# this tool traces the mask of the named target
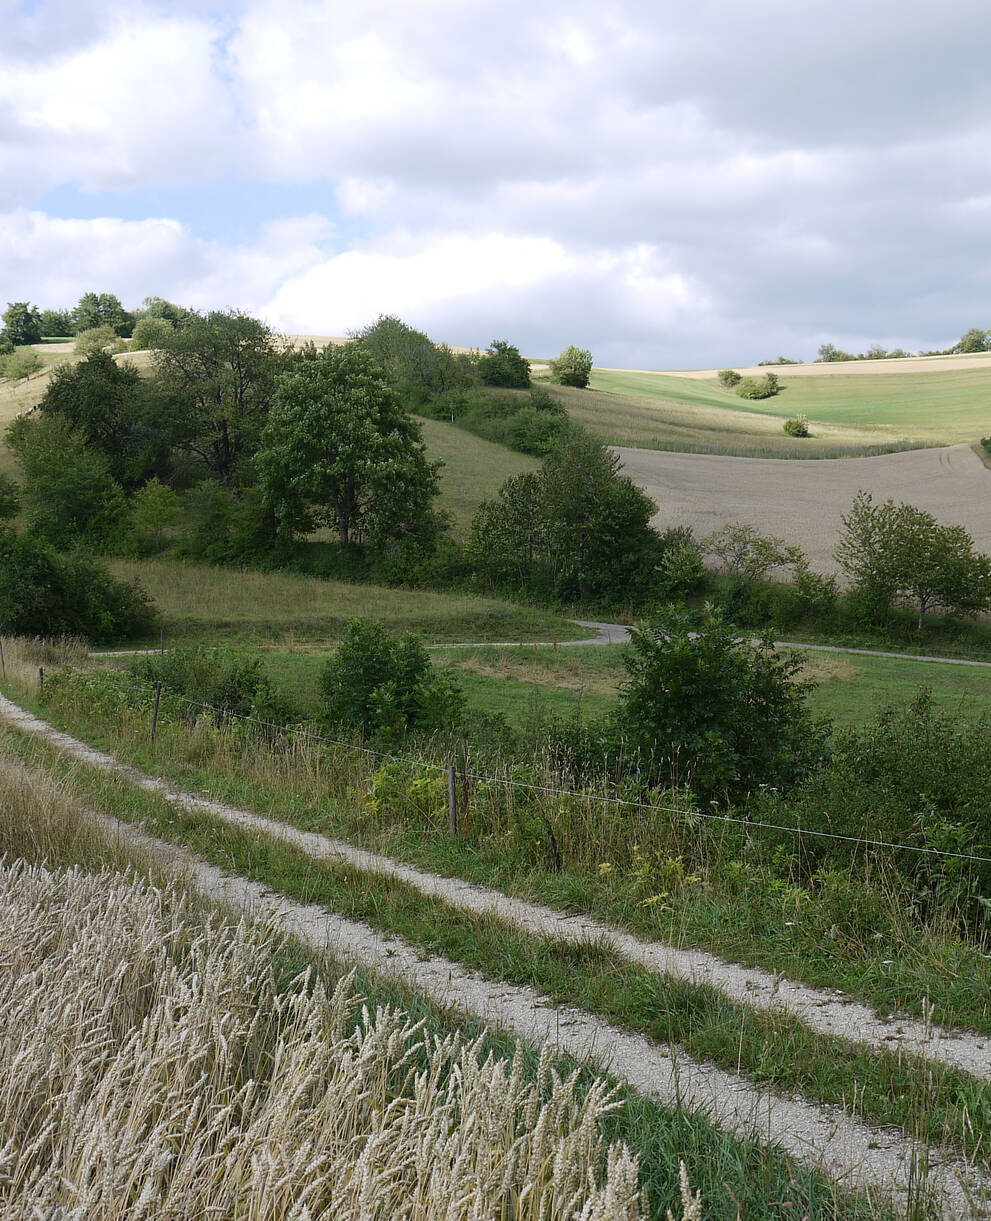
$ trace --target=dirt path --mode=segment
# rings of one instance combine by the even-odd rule
[[[587,916],[567,914],[458,879],[429,874],[404,863],[222,803],[183,792],[61,732],[0,695],[0,715],[17,729],[43,738],[64,753],[99,770],[119,774],[136,787],[159,796],[185,810],[205,812],[233,825],[279,840],[317,860],[340,861],[362,871],[386,876],[460,911],[491,915],[511,927],[540,937],[574,943],[603,944],[632,963],[656,973],[720,989],[730,1000],[757,1010],[792,1014],[818,1033],[834,1036],[884,1052],[897,1049],[991,1081],[991,1038],[974,1033],[956,1032],[904,1017],[879,1018],[871,1008],[837,991],[809,987],[763,969],[741,967],[702,951],[680,949],[658,941],[647,942]]]
[[[554,1045],[558,1054],[589,1062],[663,1105],[703,1114],[714,1125],[737,1136],[779,1146],[798,1161],[821,1170],[848,1188],[869,1188],[896,1195],[896,1204],[918,1191],[919,1159],[929,1159],[926,1185],[940,1200],[941,1215],[949,1220],[991,1216],[979,1200],[991,1200],[991,1184],[974,1167],[946,1157],[939,1149],[914,1148],[895,1131],[870,1129],[836,1108],[819,1107],[762,1093],[741,1077],[698,1063],[680,1052],[618,1029],[582,1010],[557,1006],[533,989],[488,981],[441,957],[424,957],[421,950],[395,937],[382,937],[363,924],[337,916],[323,908],[290,901],[245,878],[229,875],[189,853],[101,812],[85,811],[86,816],[128,848],[184,873],[190,885],[211,902],[270,922],[316,951],[357,966],[417,992],[444,1011],[473,1018],[531,1043]]]

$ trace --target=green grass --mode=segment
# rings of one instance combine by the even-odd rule
[[[441,493],[437,504],[452,515],[452,532],[459,537],[465,537],[478,507],[483,500],[493,498],[506,480],[519,474],[537,469],[539,464],[536,459],[474,436],[453,424],[418,417],[429,456],[442,459],[445,465],[440,474]]]
[[[624,1141],[640,1158],[641,1180],[648,1189],[651,1219],[662,1221],[678,1199],[678,1164],[684,1160],[694,1187],[702,1192],[707,1217],[730,1221],[742,1214],[757,1221],[783,1215],[847,1221],[891,1216],[880,1199],[870,1203],[840,1189],[821,1174],[797,1164],[775,1150],[723,1134],[699,1117],[643,1099],[627,1086],[617,1085],[618,1108],[602,1122],[605,1141]],[[22,789],[17,819],[0,817],[0,849],[55,868],[129,868],[159,884],[173,881],[171,874],[138,853],[126,857],[119,841],[82,824],[77,812],[61,803],[26,799]],[[449,1015],[398,981],[387,981],[363,971],[355,972],[355,989],[372,1011],[383,1004],[400,1008],[423,1025],[426,1039],[446,1037],[457,1030],[467,1041],[482,1038],[482,1053],[512,1059],[519,1055],[526,1081],[535,1080],[540,1051],[516,1039],[497,1033],[462,1015]],[[288,941],[273,962],[282,987],[289,988],[304,970],[332,989],[344,966],[293,941]],[[578,1072],[581,1091],[588,1088],[599,1073],[595,1067],[560,1057],[554,1067],[562,1077]],[[0,759],[7,773],[18,764],[15,750],[22,742],[0,734]],[[193,894],[190,910],[208,914],[210,906]]]
[[[973,442],[989,432],[991,388],[991,368],[963,369],[947,368],[934,373],[906,370],[864,373],[792,374],[785,368],[775,369],[781,380],[782,390],[777,396],[756,402],[745,400],[720,386],[715,378],[700,380],[665,374],[594,371],[590,384],[593,390],[703,409],[768,416],[777,422],[803,412],[811,422],[849,430],[878,430],[892,439],[919,439],[941,443]],[[820,430],[813,426],[813,439]]]
[[[155,560],[117,560],[107,564],[119,578],[140,580],[161,612],[166,643],[193,642],[203,644],[279,641],[329,642],[339,639],[348,620],[354,617],[379,619],[395,630],[416,630],[431,642],[488,640],[577,639],[589,633],[553,613],[484,597],[363,585],[280,572],[266,572]]]
[[[991,1133],[991,1087],[964,1074],[897,1053],[875,1054],[837,1038],[817,1035],[786,1014],[756,1013],[723,997],[715,988],[668,979],[634,966],[603,946],[558,942],[515,930],[492,916],[464,914],[395,881],[342,864],[317,862],[297,850],[203,812],[185,811],[98,773],[80,771],[42,745],[28,741],[26,762],[51,768],[76,799],[147,827],[153,834],[188,848],[212,863],[306,904],[314,903],[387,934],[397,935],[432,955],[441,955],[494,981],[537,988],[558,1003],[578,1005],[626,1029],[681,1048],[691,1056],[743,1074],[767,1088],[841,1106],[856,1098],[858,1117],[871,1124],[898,1126],[911,1137],[951,1144],[973,1154],[982,1149]]]
[[[722,823],[697,823],[661,811],[621,809],[591,799],[520,796],[504,801],[502,787],[475,783],[467,794],[460,839],[448,838],[445,793],[416,797],[408,790],[417,768],[383,763],[365,753],[299,741],[290,746],[265,742],[236,725],[234,733],[164,720],[155,747],[148,746],[149,703],[142,709],[69,704],[56,707],[19,690],[13,696],[60,728],[183,788],[397,857],[434,873],[459,877],[565,911],[581,911],[647,938],[703,948],[732,961],[765,968],[819,987],[839,988],[868,1002],[885,1014],[902,1010],[921,1016],[925,997],[935,1004],[934,1021],[991,1033],[991,959],[987,945],[969,940],[951,919],[934,914],[922,928],[911,917],[911,893],[877,858],[856,863],[831,874],[838,886],[813,886],[783,870],[771,843]],[[367,799],[372,783],[386,785],[375,808]],[[553,826],[560,856],[549,854],[546,826]]]
[[[906,441],[899,430],[886,427],[855,427],[839,424],[818,424],[811,438],[799,439],[784,435],[781,420],[716,387],[712,393],[712,403],[706,402],[705,383],[682,379],[672,379],[683,382],[691,399],[637,397],[600,389],[580,390],[554,386],[551,392],[564,404],[571,419],[614,445],[688,452],[767,458],[827,458],[865,456],[927,445],[925,440]]]

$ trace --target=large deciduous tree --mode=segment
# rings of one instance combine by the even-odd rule
[[[401,397],[414,407],[448,391],[465,388],[477,379],[468,357],[454,353],[448,346],[434,344],[427,335],[414,329],[395,316],[380,316],[376,322],[355,333],[352,338],[363,345],[391,378]]]
[[[160,411],[165,437],[176,448],[199,457],[211,476],[229,488],[235,486],[240,465],[256,455],[275,394],[277,375],[285,362],[271,330],[261,322],[237,311],[193,315],[186,323],[164,337],[154,356],[156,371],[155,386],[162,399]]]
[[[480,377],[486,385],[505,388],[526,389],[530,387],[530,363],[520,355],[519,349],[504,340],[493,340],[487,351],[478,358],[477,367]]]
[[[279,380],[276,401],[264,432],[258,462],[264,496],[284,535],[291,536],[324,523],[334,530],[342,547],[361,542],[377,547],[434,537],[438,521],[431,504],[438,490],[437,473],[441,464],[427,459],[419,427],[402,407],[384,371],[360,343],[329,345],[321,352],[311,346],[296,354]]]
[[[592,356],[589,350],[580,349],[572,345],[565,348],[551,367],[551,380],[558,384],[579,388],[587,388],[592,368]]]

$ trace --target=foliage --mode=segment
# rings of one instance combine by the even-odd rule
[[[188,324],[195,318],[195,312],[160,297],[152,296],[145,298],[142,303],[142,307],[138,314],[139,319],[148,319],[163,320],[171,324],[172,328],[179,328]]]
[[[178,524],[181,517],[181,509],[178,497],[172,489],[162,484],[157,478],[153,478],[134,494],[131,509],[131,525],[141,550],[146,553],[162,550],[164,545],[164,531]]]
[[[275,394],[277,377],[283,363],[272,332],[266,325],[238,311],[215,311],[205,315],[191,314],[187,322],[169,335],[153,355],[156,371],[155,388],[161,400],[158,408],[164,437],[175,447],[197,457],[211,476],[231,488],[235,487],[240,466],[257,453],[261,437]]]
[[[971,328],[964,333],[953,349],[954,353],[969,354],[985,352],[991,349],[991,331],[984,330],[979,328]]]
[[[94,561],[79,552],[63,558],[44,540],[32,535],[17,535],[8,527],[0,529],[0,629],[10,634],[47,637],[80,636],[98,642],[146,635],[155,622],[155,610],[137,581],[126,584],[115,579]]]
[[[73,336],[73,323],[71,311],[66,309],[55,309],[47,308],[40,311],[40,325],[42,337],[56,337],[67,338]]]
[[[918,609],[918,627],[921,631],[926,613],[938,607],[961,615],[977,614],[991,605],[991,558],[974,551],[972,538],[962,526],[941,526],[932,514],[905,503],[897,504],[891,499],[876,505],[870,492],[860,491],[855,498],[850,512],[842,517],[844,531],[834,555],[861,602],[865,613],[883,622],[896,598],[907,601]]]
[[[192,712],[209,711],[217,713],[221,721],[234,717],[256,716],[262,719],[287,723],[295,719],[292,710],[275,694],[260,657],[252,657],[227,649],[176,648],[163,653],[138,658],[131,667],[133,673],[147,684],[162,683],[163,691],[189,699]]]
[[[16,516],[20,508],[20,496],[18,486],[12,478],[0,472],[0,522],[8,521]]]
[[[130,363],[118,363],[108,352],[97,350],[80,362],[61,365],[54,371],[39,406],[42,416],[59,418],[78,431],[87,444],[105,456],[112,475],[125,487],[138,487],[153,473],[164,473],[169,467],[169,455],[153,417],[154,406],[144,382]]]
[[[695,536],[691,527],[676,527],[668,530],[661,537],[662,558],[657,568],[657,589],[662,596],[669,599],[681,598],[696,592],[704,585],[706,577],[702,543]]]
[[[515,389],[527,389],[530,385],[530,363],[521,356],[519,349],[504,340],[494,340],[489,347],[477,360],[477,370],[483,382],[490,386]]]
[[[558,384],[579,388],[587,388],[593,364],[591,351],[568,345],[551,365],[551,380]]]
[[[780,355],[774,360],[762,360],[758,362],[758,367],[762,367],[770,365],[794,365],[800,363],[792,359]]]
[[[783,431],[788,435],[799,438],[804,438],[810,435],[807,416],[803,413],[801,413],[795,417],[787,419],[784,423],[783,427]]]
[[[258,461],[265,501],[272,511],[282,533],[288,537],[322,523],[335,530],[342,548],[363,540],[378,549],[432,537],[439,522],[430,505],[438,490],[437,472],[440,464],[427,459],[419,428],[401,405],[383,370],[361,344],[351,343],[318,351],[311,346],[296,355],[279,382],[277,398],[262,439],[262,449]]]
[[[725,573],[729,576],[734,594],[740,594],[758,581],[765,579],[772,570],[798,564],[803,558],[800,548],[787,544],[778,536],[764,535],[749,524],[736,522],[728,524],[703,540],[700,545],[706,554],[716,557]]]
[[[7,434],[8,446],[14,454],[22,473],[22,502],[29,529],[56,546],[68,546],[82,540],[95,545],[105,544],[117,533],[126,507],[122,490],[111,474],[109,463],[105,456],[87,445],[83,434],[58,416],[38,417],[21,416],[12,424]]]
[[[536,386],[525,396],[521,391],[501,391],[480,387],[445,394],[420,409],[422,413],[436,419],[447,419],[473,434],[523,453],[544,457],[571,426],[564,408],[544,387]]]
[[[134,350],[143,350],[156,349],[162,346],[174,332],[174,325],[166,319],[148,315],[139,319],[134,326],[130,348]]]
[[[355,727],[374,737],[396,740],[412,730],[430,731],[453,726],[462,713],[465,698],[455,680],[447,670],[435,670],[420,637],[410,631],[398,636],[376,621],[354,619],[349,622],[339,648],[322,669],[320,681],[325,718],[332,724]]]
[[[125,309],[115,294],[87,292],[81,297],[72,314],[74,329],[77,334],[90,330],[108,328],[118,337],[129,337],[134,323],[134,316]]]
[[[2,315],[4,333],[13,345],[26,345],[40,342],[42,338],[41,317],[37,307],[23,301],[9,303]]]
[[[5,331],[0,330],[0,359],[10,356],[15,350],[13,343]]]
[[[827,363],[849,361],[856,359],[853,355],[838,348],[834,345],[830,343],[824,343],[819,348],[816,363],[822,362]]]
[[[20,380],[38,371],[43,367],[41,361],[36,352],[30,349],[20,349],[12,352],[0,361],[0,374],[10,380]]]
[[[690,787],[701,800],[739,796],[759,786],[790,784],[799,778],[823,753],[827,729],[808,712],[805,699],[812,684],[794,681],[803,661],[794,655],[779,655],[767,641],[759,644],[740,638],[737,628],[725,620],[719,610],[708,604],[699,616],[672,608],[631,634],[631,645],[624,659],[628,677],[623,687],[618,722],[626,742],[639,753],[639,769],[650,782]]]
[[[475,570],[492,584],[564,601],[582,600],[607,604],[622,601],[641,589],[659,560],[659,540],[648,524],[657,506],[620,471],[620,461],[599,438],[574,430],[561,437],[537,473],[520,475],[505,482],[495,501],[482,502],[472,526],[466,553]]]
[[[118,352],[123,350],[116,332],[111,326],[99,326],[91,328],[87,328],[77,332],[74,347],[75,354],[85,357],[98,353]]]
[[[776,395],[780,390],[776,374],[768,373],[762,378],[741,378],[735,388],[738,396],[749,400],[762,400]]]
[[[719,383],[725,388],[729,389],[734,388],[739,385],[742,379],[741,375],[736,371],[732,369],[722,369],[717,375]]]
[[[434,344],[427,335],[412,328],[395,316],[380,316],[375,323],[353,334],[352,338],[366,348],[379,366],[384,369],[402,399],[412,407],[419,406],[438,396],[470,386],[478,379],[467,356],[456,354],[447,346]]]
[[[991,723],[986,718],[977,722],[937,709],[927,688],[921,688],[911,704],[882,708],[870,722],[842,729],[834,735],[829,763],[810,774],[786,799],[776,803],[775,816],[833,833],[858,838],[882,838],[911,847],[934,848],[991,857],[991,826],[987,814],[991,801]],[[991,895],[991,868],[987,864],[947,861],[910,851],[885,851],[884,860],[921,885],[916,892],[920,918],[939,890],[967,879],[970,894]],[[839,853],[848,857],[863,850],[854,845],[810,841],[805,847],[811,867],[819,859]]]
[[[180,555],[221,564],[244,564],[271,559],[275,540],[275,526],[270,512],[264,502],[260,488],[252,486],[237,495],[218,481],[207,479],[196,484],[185,493],[181,500],[182,522],[177,548]]]

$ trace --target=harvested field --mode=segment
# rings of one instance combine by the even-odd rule
[[[979,551],[991,552],[991,476],[971,447],[960,445],[863,458],[836,459],[831,462],[761,459],[617,448],[625,473],[659,505],[653,523],[659,529],[686,524],[704,535],[731,521],[745,522],[803,547],[813,568],[826,573],[839,571],[832,556],[842,528],[841,517],[861,488],[872,492],[876,500],[892,499],[909,502],[934,514],[942,524],[961,524],[970,532]]]

